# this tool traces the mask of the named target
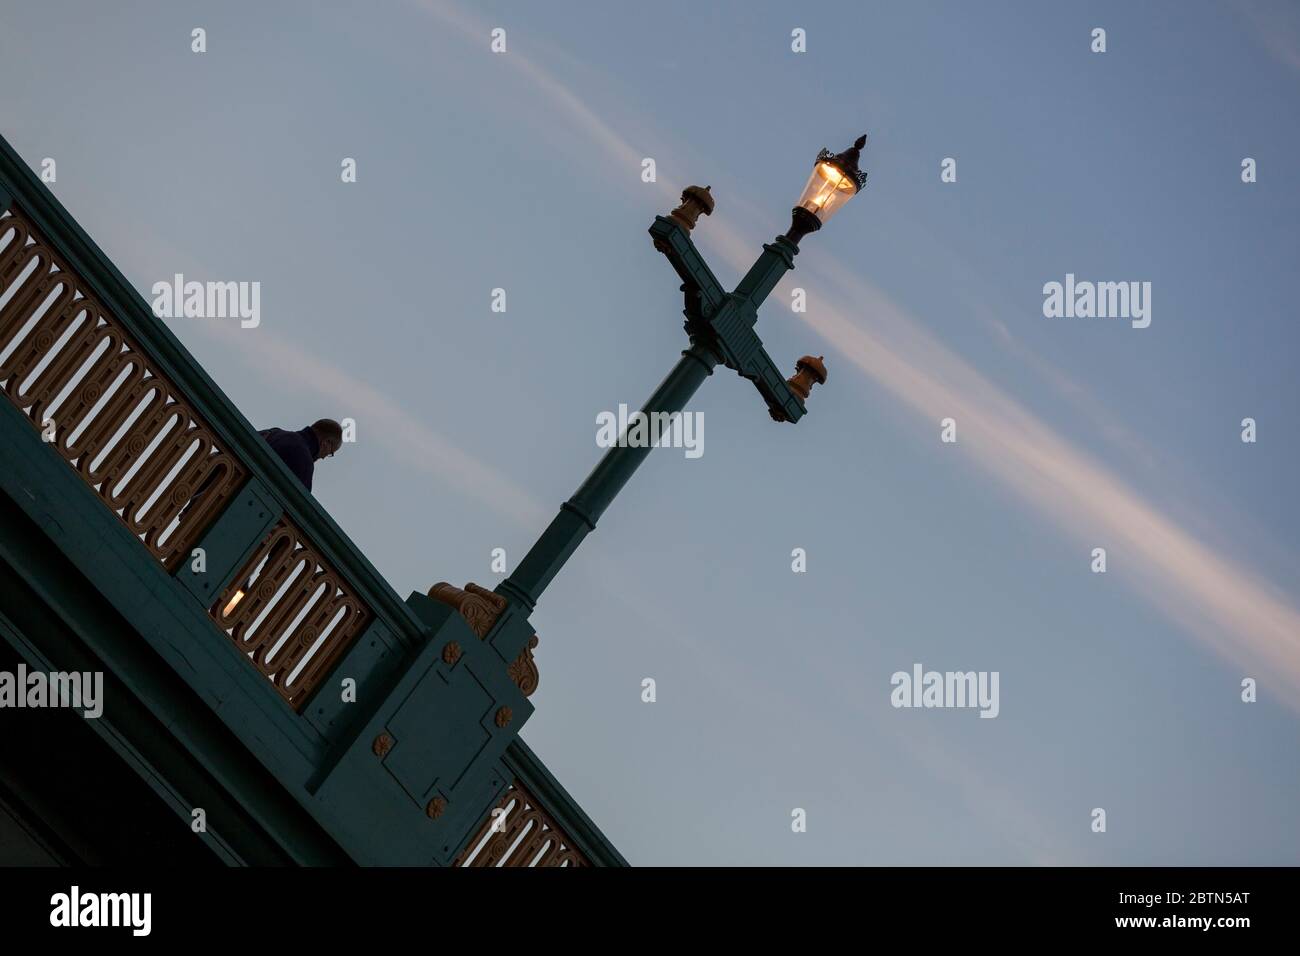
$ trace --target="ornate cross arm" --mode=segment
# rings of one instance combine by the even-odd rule
[[[669,217],[657,216],[650,230],[655,247],[664,254],[683,281],[682,291],[686,294],[686,312],[688,320],[703,318],[716,312],[722,307],[726,294],[690,239],[689,234],[699,214],[709,215],[714,207],[708,187],[691,186],[682,193],[683,202]]]
[[[700,215],[711,215],[715,204],[708,187],[689,186],[682,194],[682,203],[667,216],[657,216],[649,229],[655,248],[665,256],[683,283],[685,326],[691,344],[641,409],[645,416],[678,414],[720,362],[755,384],[775,421],[797,422],[806,412],[805,402],[813,385],[827,381],[822,357],[804,356],[798,361],[795,375],[784,380],[755,331],[758,309],[792,265],[801,239],[818,228],[866,183],[858,163],[865,136],[839,154],[820,152],[798,204],[792,211],[791,230],[763,247],[762,253],[732,293],[726,293],[689,237]],[[533,634],[526,621],[542,593],[579,546],[650,451],[648,444],[617,442],[605,454],[510,575],[494,590],[510,603],[496,620],[488,638],[508,662],[521,652]]]
[[[795,422],[807,412],[804,404],[813,383],[824,383],[827,375],[821,359],[807,356],[799,360],[796,376],[784,380],[754,329],[758,309],[787,271],[791,270],[799,247],[789,237],[781,236],[768,245],[732,293],[725,293],[690,238],[690,231],[700,214],[710,215],[714,205],[707,187],[692,186],[683,191],[682,204],[667,217],[657,216],[649,231],[656,249],[663,253],[682,280],[686,301],[686,329],[691,336],[714,351],[721,362],[755,384],[775,421]]]

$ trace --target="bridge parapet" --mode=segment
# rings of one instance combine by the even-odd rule
[[[283,464],[141,297],[8,145],[0,138],[0,384],[1,486],[46,532],[92,585],[213,709],[257,758],[359,863],[453,864],[509,788],[525,786],[505,758],[533,709],[526,696],[536,685],[526,620],[509,622],[484,641],[450,607],[418,594],[403,601]],[[197,754],[219,772],[218,755]]]

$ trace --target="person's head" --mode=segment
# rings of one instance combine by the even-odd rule
[[[331,456],[338,451],[342,443],[342,427],[338,422],[328,419],[321,419],[314,423],[311,427],[318,440],[319,446],[316,458],[320,460]]]

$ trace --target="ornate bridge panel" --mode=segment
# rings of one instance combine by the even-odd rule
[[[581,853],[520,781],[516,779],[488,815],[484,823],[454,865],[464,867],[559,867],[590,866],[591,862]]]
[[[218,627],[229,636],[296,711],[369,621],[371,615],[338,574],[326,567],[319,555],[287,520],[283,517],[208,612]]]
[[[245,468],[223,449],[174,386],[147,359],[116,320],[91,296],[87,284],[67,268],[16,204],[0,218],[0,389],[97,495],[170,572],[186,557],[202,532],[246,478]]]

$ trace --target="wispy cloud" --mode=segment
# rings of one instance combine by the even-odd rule
[[[1068,441],[926,331],[923,321],[907,312],[825,249],[819,249],[816,271],[831,284],[819,287],[818,306],[799,316],[857,369],[927,420],[936,433],[940,419],[951,416],[959,422],[959,448],[976,464],[1077,540],[1091,547],[1101,545],[1122,556],[1125,581],[1188,631],[1250,675],[1279,681],[1287,704],[1300,711],[1300,612],[1260,575],[1229,560],[1177,524],[1097,460]],[[708,223],[712,240],[737,271],[745,269],[753,255],[750,241],[724,222]],[[1098,425],[1111,426],[1123,435],[1123,426],[1103,421]],[[1080,387],[1073,382],[1061,386],[1077,393]]]
[[[1076,447],[927,333],[918,322],[871,285],[832,262],[828,269],[837,286],[826,307],[805,314],[805,320],[855,366],[933,424],[950,415],[959,422],[960,449],[974,462],[1067,533],[1087,546],[1104,545],[1123,562],[1123,579],[1183,627],[1249,675],[1278,681],[1289,705],[1300,710],[1300,612],[1260,574],[1231,561],[1181,527],[1092,456]],[[871,315],[871,331],[854,320],[859,315]]]
[[[535,91],[553,100],[568,116],[578,131],[586,135],[594,145],[605,151],[606,159],[602,162],[614,161],[619,169],[638,169],[645,154],[636,148],[589,106],[585,100],[516,47],[500,59],[506,66],[519,72]],[[490,36],[488,27],[454,5],[440,0],[413,0],[415,5],[436,16],[444,23],[456,29],[466,40],[487,50]],[[658,182],[655,188],[666,198],[676,201],[681,187],[675,188],[664,182]]]
[[[346,408],[396,459],[425,474],[445,482],[469,498],[475,499],[525,527],[541,527],[553,514],[518,483],[432,430],[421,418],[415,416],[382,391],[329,362],[306,351],[300,341],[289,341],[262,327],[246,331],[233,322],[199,322],[199,328],[208,335],[224,339],[230,351],[249,367],[278,385],[315,395],[333,407]]]
[[[961,450],[980,468],[1067,534],[1091,547],[1103,543],[1124,560],[1124,580],[1173,620],[1246,673],[1282,683],[1278,689],[1289,706],[1300,711],[1300,612],[1250,569],[1236,565],[1180,527],[1107,468],[1061,436],[927,332],[923,321],[902,309],[820,246],[816,269],[831,285],[819,289],[818,307],[799,316],[827,341],[831,359],[843,358],[935,429],[942,416],[960,420]],[[966,800],[1036,863],[1059,863],[1067,856],[1056,834],[1009,790],[967,761],[938,735],[900,726],[909,754],[942,784],[964,794]],[[549,97],[617,164],[604,167],[625,169],[639,163],[641,154],[601,115],[526,55],[513,51],[505,58],[534,88]],[[722,219],[707,222],[708,243],[741,275],[754,256],[753,241]],[[474,43],[486,43],[487,27],[443,0],[415,0]],[[1059,377],[1055,384],[1078,402],[1086,398],[1074,383]],[[1094,417],[1094,423],[1116,435],[1127,435],[1122,425]],[[668,204],[676,201],[677,189],[661,182],[659,192]],[[728,203],[743,211],[757,208],[742,197],[728,197]],[[661,160],[671,153],[661,140],[654,148]]]
[[[1123,556],[1125,581],[1177,623],[1246,673],[1277,682],[1288,705],[1300,711],[1300,612],[1260,574],[1225,557],[1167,517],[1158,506],[1085,451],[1067,440],[927,332],[923,320],[905,311],[823,248],[819,248],[817,270],[832,283],[820,292],[818,307],[800,315],[837,354],[935,427],[942,416],[959,419],[960,447],[970,460],[1071,537],[1090,545],[1102,543]],[[514,51],[506,59],[540,91],[554,100],[613,160],[638,163],[640,154],[604,118],[531,59]],[[753,258],[752,241],[722,220],[708,223],[709,241],[740,274]],[[438,0],[420,0],[421,5],[477,42],[486,42],[487,30],[458,9]],[[662,191],[673,201],[676,192],[663,184]]]
[[[992,316],[992,310],[979,303],[971,303],[972,311],[982,317],[1002,347],[1068,403],[1073,411],[1087,420],[1092,427],[1116,448],[1148,470],[1154,472],[1157,467],[1156,457],[1150,446],[1122,422],[1116,419],[1085,386],[1027,346],[1014,335],[1003,321]]]
[[[365,423],[366,434],[385,448],[393,457],[527,528],[542,526],[554,513],[516,481],[439,434],[423,419],[409,412],[382,390],[308,350],[300,339],[286,340],[264,325],[245,330],[233,321],[197,321],[187,326],[221,345],[225,352],[269,384],[317,397],[325,407],[347,409],[347,415]],[[137,275],[156,275],[160,263],[170,264],[167,269],[199,275],[215,275],[186,250],[182,238],[154,236],[123,235],[115,246],[115,257]]]
[[[921,730],[899,726],[894,728],[898,740],[905,742],[905,753],[917,762],[943,786],[964,794],[969,804],[1007,836],[1032,863],[1047,864],[1060,862],[1065,852],[1049,827],[1037,819],[1031,810],[994,781],[978,779],[982,775],[938,736]],[[592,142],[605,148],[609,157],[631,168],[640,163],[641,154],[596,112],[539,65],[517,51],[503,58],[536,89],[549,96],[568,113],[577,128],[589,135]],[[738,274],[750,266],[754,252],[752,242],[725,222],[708,223],[710,245],[720,250]],[[415,0],[423,7],[476,43],[486,42],[487,28],[453,6],[438,0]],[[855,345],[835,329],[813,325],[841,349]],[[675,204],[680,189],[661,182],[657,187],[662,200]],[[733,662],[719,663],[719,671],[727,674],[727,683],[739,679]],[[756,208],[738,196],[728,200],[749,209]],[[661,142],[655,146],[658,155],[668,155]],[[630,605],[643,603],[628,595]],[[767,688],[764,693],[779,692],[779,688]],[[604,569],[612,584],[616,577]],[[872,375],[872,368],[864,366],[862,370]]]
[[[1246,22],[1252,35],[1276,61],[1293,70],[1300,71],[1300,8],[1291,0],[1274,3],[1263,3],[1258,0],[1238,0],[1236,7]]]

